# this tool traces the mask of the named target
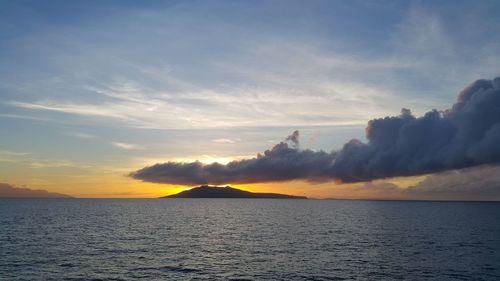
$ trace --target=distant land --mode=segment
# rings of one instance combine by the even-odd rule
[[[57,193],[49,192],[45,190],[36,190],[27,188],[19,187],[4,183],[0,183],[0,198],[72,198],[71,196],[63,194]]]
[[[189,190],[183,191],[179,193],[172,195],[166,196],[160,198],[246,198],[269,199],[308,199],[304,196],[297,196],[281,194],[273,193],[255,193],[233,188],[229,186],[222,187],[214,186],[202,185],[204,186],[195,187]]]

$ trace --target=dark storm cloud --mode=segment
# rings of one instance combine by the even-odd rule
[[[200,162],[186,163],[179,163],[171,162],[159,164],[144,168],[131,174],[134,178],[152,182],[192,185],[197,184],[251,183],[277,181],[285,181],[293,179],[311,179],[322,178],[327,173],[327,169],[331,164],[333,159],[331,154],[322,151],[316,152],[309,150],[300,150],[290,147],[286,142],[281,142],[272,148],[252,159],[237,161],[233,161],[225,165],[217,163],[206,165]]]
[[[287,137],[286,137],[285,141],[290,141],[292,143],[292,147],[298,149],[299,147],[299,137],[300,135],[298,130],[295,130],[292,134]]]
[[[354,139],[345,144],[341,150],[329,152],[298,149],[299,132],[296,131],[284,141],[254,158],[231,162],[225,165],[216,163],[206,165],[199,162],[187,163],[170,162],[147,167],[129,174],[134,178],[150,182],[181,184],[188,185],[203,184],[246,183],[299,180],[317,181],[338,180],[344,182],[357,182],[390,177],[418,175],[500,162],[500,77],[493,80],[478,80],[465,89],[459,94],[457,102],[449,109],[444,111],[433,110],[418,118],[412,115],[411,110],[403,109],[400,115],[370,120],[366,129],[367,143]]]

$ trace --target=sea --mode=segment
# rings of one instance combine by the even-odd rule
[[[0,280],[277,280],[500,280],[500,203],[476,202],[369,201],[339,200],[235,199],[1,199],[0,204]]]

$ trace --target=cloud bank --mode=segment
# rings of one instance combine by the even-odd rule
[[[401,188],[392,183],[382,181],[368,182],[358,186],[348,185],[342,185],[335,188],[335,194],[332,198],[347,199],[356,199],[363,198],[389,200],[450,200],[473,201],[496,201],[500,200],[500,166],[491,166],[487,165],[483,166],[443,172],[434,174],[427,177],[422,181],[414,185],[407,188]]]
[[[425,200],[469,200],[496,201],[500,200],[500,166],[483,166],[454,171],[448,171],[430,176],[415,186],[409,188],[402,191],[405,198]]]
[[[156,164],[131,173],[131,177],[148,182],[178,184],[183,185],[273,182],[295,180],[304,180],[312,182],[339,181],[348,183],[367,181],[392,177],[419,175],[500,162],[500,85],[500,77],[490,80],[477,80],[460,92],[456,103],[449,109],[442,111],[432,110],[420,117],[415,117],[409,109],[401,109],[401,115],[370,120],[366,129],[367,143],[354,139],[346,143],[342,149],[330,152],[299,149],[299,131],[295,132],[277,145],[254,158],[230,162],[224,165],[218,163],[204,164],[200,162],[184,163],[172,162]]]
[[[5,183],[0,183],[0,198],[71,198],[71,196],[66,195],[58,193],[49,192],[45,190],[35,190],[27,188],[16,187],[12,185]]]

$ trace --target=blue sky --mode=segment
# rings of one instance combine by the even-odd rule
[[[24,184],[37,183],[49,187],[58,179],[44,177],[40,169],[65,167],[65,174],[79,175],[109,168],[120,173],[162,160],[195,159],[224,161],[253,155],[266,149],[296,129],[302,132],[302,145],[307,148],[328,150],[337,149],[350,138],[364,139],[364,128],[369,119],[397,114],[404,107],[419,115],[431,109],[447,109],[455,100],[458,92],[476,79],[498,77],[500,61],[500,3],[496,1],[1,1],[0,6],[0,126],[3,132],[0,142],[0,181]],[[20,176],[31,174],[30,181]]]

